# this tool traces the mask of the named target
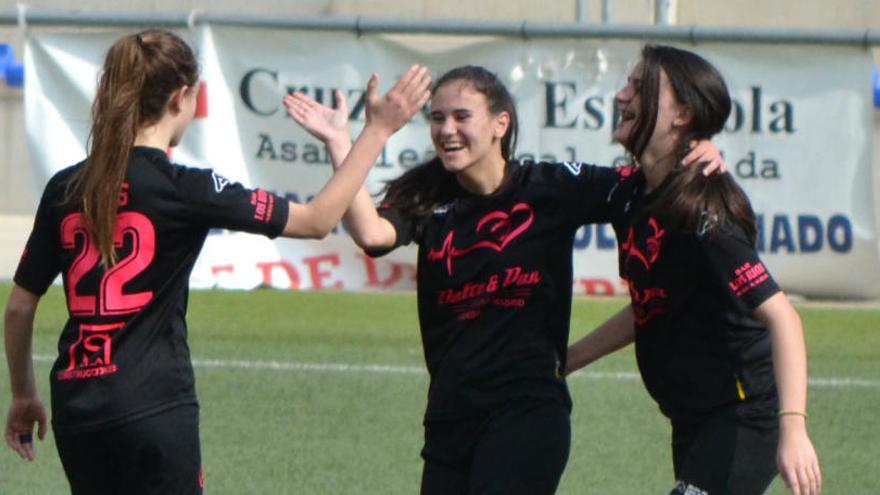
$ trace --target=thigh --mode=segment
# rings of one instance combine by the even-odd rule
[[[480,417],[449,421],[425,421],[425,443],[421,453],[424,462],[421,485],[421,495],[445,495],[466,493],[471,471],[471,461],[475,443],[485,418]]]
[[[118,459],[113,451],[112,446],[107,444],[102,432],[91,433],[72,435],[55,435],[56,448],[70,486],[71,495],[113,495],[120,492],[118,476]]]
[[[731,411],[725,411],[709,418],[690,431],[690,435],[674,434],[676,439],[689,438],[688,442],[674,442],[674,458],[677,464],[676,474],[677,484],[672,494],[701,495],[705,493],[713,494],[754,495],[764,493],[776,474],[775,455],[778,437],[778,432],[772,419],[764,422],[743,422]]]
[[[570,444],[570,415],[567,406],[555,403],[524,403],[507,408],[492,417],[482,432],[474,452],[469,490],[469,494],[540,495],[554,494],[568,459]]]
[[[149,495],[198,495],[202,493],[203,482],[202,478],[197,406],[183,406],[133,422],[122,427],[119,433],[118,455],[126,461],[120,464],[119,475],[126,494]]]
[[[180,407],[107,430],[79,435],[56,435],[56,445],[73,495],[200,495],[202,491],[201,461],[198,428],[198,407],[193,405]]]

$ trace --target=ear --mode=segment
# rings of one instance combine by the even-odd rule
[[[501,139],[506,133],[511,124],[511,117],[509,113],[504,110],[494,117],[494,124],[493,131],[495,139]]]
[[[692,120],[692,115],[690,109],[681,105],[677,105],[676,116],[673,120],[672,125],[675,127],[684,127],[689,126]]]
[[[179,113],[184,107],[184,102],[187,96],[191,86],[184,85],[172,92],[169,98],[168,105],[168,109],[175,114]]]

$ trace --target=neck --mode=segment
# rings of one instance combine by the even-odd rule
[[[506,165],[506,160],[499,154],[481,163],[477,163],[470,167],[456,174],[456,179],[463,188],[472,193],[482,195],[488,195],[494,193],[500,187],[504,180]]]
[[[653,156],[646,152],[640,161],[640,167],[644,174],[646,179],[646,192],[650,192],[660,185],[674,168],[676,164],[676,158],[674,152],[669,152],[662,156]]]
[[[171,132],[158,124],[142,128],[141,128],[136,135],[134,144],[138,146],[144,146],[151,147],[163,150],[167,150],[170,146],[171,142]]]

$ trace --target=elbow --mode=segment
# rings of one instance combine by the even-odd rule
[[[335,222],[321,221],[314,225],[310,234],[310,238],[315,239],[323,239],[329,235],[333,230],[336,224]]]
[[[281,235],[285,237],[304,239],[323,239],[332,232],[338,222],[338,218],[333,218],[333,215],[323,215],[318,211],[308,205],[299,209],[296,213],[289,216],[287,223]]]
[[[7,305],[5,311],[5,322],[6,328],[11,328],[23,322],[33,321],[36,310],[35,306],[22,303],[17,303],[11,299]]]
[[[313,239],[318,240],[323,239],[329,235],[333,230],[334,224],[330,224],[325,222],[320,222],[317,224],[313,225],[303,233],[302,237],[308,239]]]
[[[375,233],[365,232],[350,232],[352,238],[356,245],[364,251],[366,252],[379,251],[390,248],[391,246],[384,237]]]

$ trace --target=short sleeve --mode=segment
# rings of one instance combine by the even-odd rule
[[[777,284],[759,257],[755,247],[748,240],[741,228],[737,226],[731,226],[712,233],[703,239],[706,255],[713,270],[721,279],[731,293],[746,305],[749,309],[753,310],[780,290]]]
[[[262,189],[249,189],[236,182],[232,182],[212,170],[182,167],[183,173],[179,180],[179,191],[183,196],[188,210],[200,224],[210,228],[221,228],[264,235],[273,238],[281,234],[286,224],[289,212],[288,200]]]
[[[14,276],[14,282],[20,286],[35,294],[43,295],[60,272],[60,252],[59,227],[53,220],[52,207],[60,200],[55,193],[54,180],[46,186],[37,211],[32,229]]]
[[[578,225],[593,223],[606,223],[612,221],[612,201],[614,192],[621,179],[617,168],[599,166],[578,162],[561,162],[559,163],[539,163],[539,180],[554,187],[555,193],[564,206],[564,214],[568,215],[573,224]]]
[[[407,245],[413,242],[415,237],[415,222],[397,209],[383,205],[377,209],[379,216],[387,220],[395,230],[396,235],[394,245],[385,248],[369,250],[365,250],[366,254],[371,257],[380,257],[385,255],[399,247]]]

